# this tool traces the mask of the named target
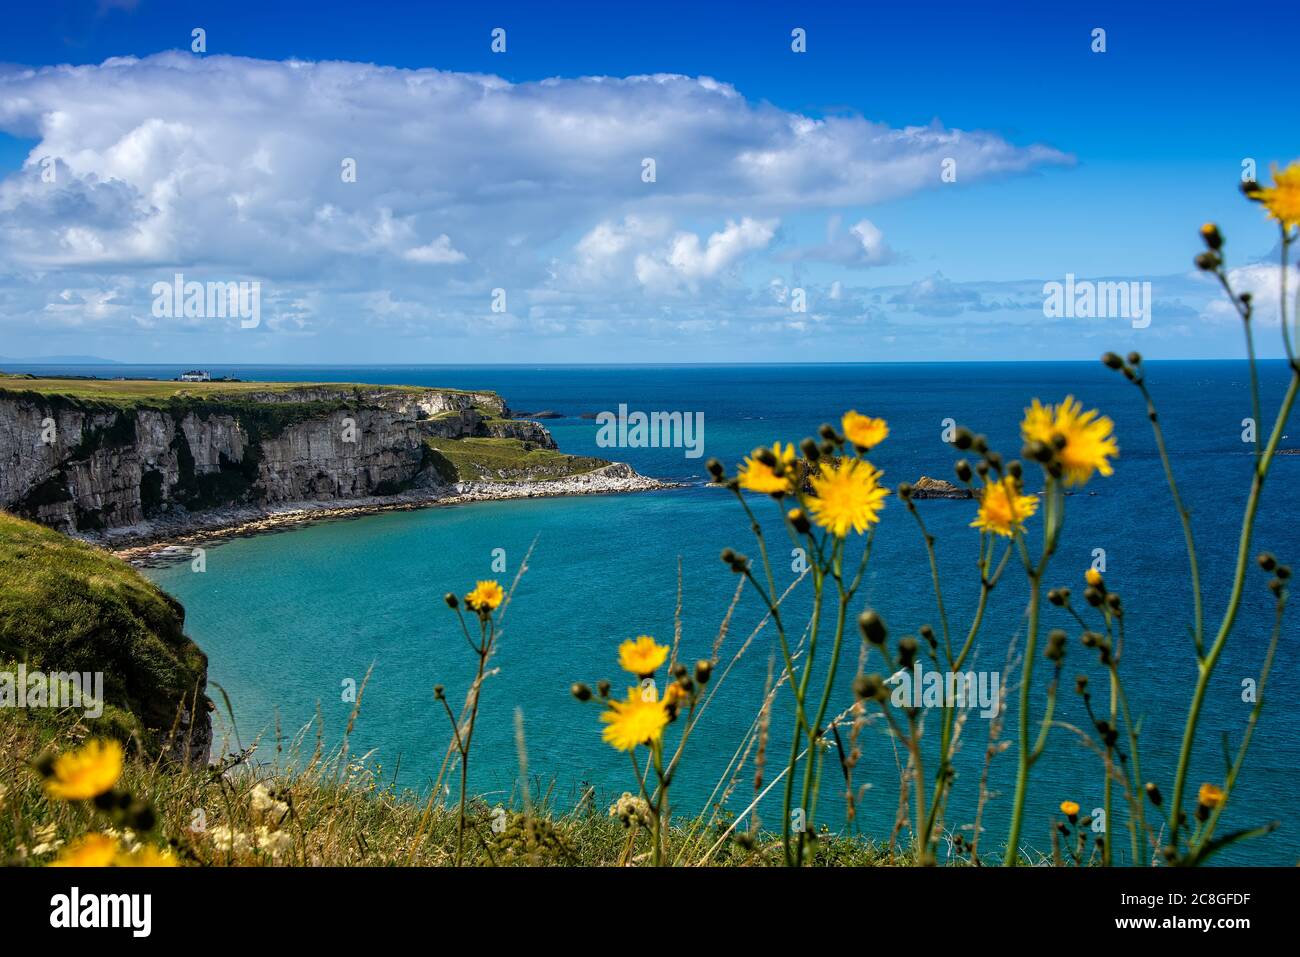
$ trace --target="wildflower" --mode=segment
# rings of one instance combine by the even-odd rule
[[[851,409],[842,418],[842,427],[845,437],[863,452],[881,443],[890,434],[886,420],[862,415]]]
[[[903,637],[898,644],[898,655],[900,665],[904,668],[910,668],[914,661],[919,648],[917,640],[913,637],[909,635]]]
[[[641,635],[634,640],[629,639],[621,643],[619,650],[619,663],[621,668],[642,678],[652,675],[665,661],[669,653],[669,647],[658,644],[651,636]]]
[[[881,472],[864,460],[850,459],[836,467],[824,462],[811,482],[815,497],[807,502],[814,521],[837,537],[845,537],[851,528],[859,533],[878,521],[888,490],[879,484]]]
[[[250,794],[250,810],[254,820],[265,821],[277,825],[283,821],[288,812],[288,806],[285,802],[275,799],[263,784],[259,783],[252,790]]]
[[[249,845],[249,835],[225,825],[218,825],[208,832],[215,849],[219,851],[238,854],[247,849]]]
[[[601,715],[601,719],[607,726],[602,733],[602,739],[618,750],[632,751],[639,745],[652,743],[659,740],[668,721],[668,712],[653,690],[630,687],[625,701],[611,700],[607,711]]]
[[[668,711],[670,718],[675,716],[678,705],[690,695],[688,691],[680,682],[673,682],[666,687],[663,700],[663,705]]]
[[[150,845],[141,845],[131,852],[118,855],[113,862],[115,866],[124,867],[178,867],[179,863],[175,855],[170,850],[162,850]]]
[[[112,789],[120,777],[123,766],[123,748],[117,741],[92,740],[79,750],[62,754],[54,761],[50,776],[45,783],[45,790],[50,797],[70,801],[92,799]]]
[[[738,477],[741,487],[751,491],[773,495],[781,495],[790,492],[792,487],[789,475],[793,469],[795,458],[795,449],[792,443],[784,446],[779,442],[775,442],[770,450],[755,450],[754,454],[748,457],[738,470]],[[770,464],[762,459],[771,457]]]
[[[651,821],[651,810],[649,804],[642,798],[625,791],[617,801],[611,805],[608,811],[609,816],[619,818],[625,826],[630,826],[634,822],[649,828]]]
[[[494,610],[503,602],[504,592],[499,583],[493,580],[480,580],[476,582],[476,587],[465,596],[465,604],[470,610],[482,613]]]
[[[104,867],[111,866],[121,851],[118,840],[106,834],[92,833],[84,836],[66,848],[50,866],[55,867]]]
[[[1048,639],[1048,647],[1045,653],[1047,658],[1059,664],[1064,657],[1067,635],[1065,631],[1061,629],[1054,629],[1049,632]]]
[[[1277,220],[1285,230],[1300,223],[1300,162],[1293,162],[1284,170],[1279,170],[1274,165],[1273,170],[1274,185],[1268,188],[1258,187],[1249,195],[1251,199],[1263,204],[1272,219]]]
[[[1104,587],[1104,579],[1100,572],[1093,568],[1089,568],[1085,574],[1085,579],[1089,586],[1100,589]]]
[[[1207,808],[1214,808],[1221,804],[1225,795],[1223,790],[1219,787],[1209,783],[1205,783],[1200,787],[1198,795],[1198,803]]]
[[[1081,404],[1068,395],[1062,403],[1054,407],[1042,405],[1036,398],[1026,413],[1020,429],[1026,443],[1041,443],[1049,448],[1056,448],[1067,485],[1084,484],[1096,471],[1105,477],[1114,473],[1108,459],[1120,453],[1112,433],[1114,423],[1107,417],[1101,416],[1097,410],[1083,412]]]
[[[977,517],[970,526],[1006,537],[1010,537],[1024,530],[1023,524],[1025,520],[1035,514],[1039,503],[1035,496],[1021,494],[1021,486],[1012,476],[1008,475],[997,481],[985,484],[982,490]]]
[[[1076,802],[1067,800],[1060,803],[1060,811],[1073,822],[1077,817],[1080,810],[1080,805]]]
[[[36,844],[32,847],[30,852],[32,856],[39,857],[57,850],[64,842],[57,837],[57,827],[53,824],[46,824],[35,829],[33,834]]]
[[[272,856],[276,861],[292,848],[292,838],[287,832],[277,830],[261,825],[253,836],[253,842],[257,849]]]
[[[788,511],[786,517],[797,534],[807,534],[810,529],[810,525],[806,515],[802,509],[798,508],[793,508]]]
[[[873,644],[883,646],[887,636],[887,630],[882,618],[875,610],[863,612],[858,619],[858,625],[864,639]]]

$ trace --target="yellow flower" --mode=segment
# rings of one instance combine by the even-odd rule
[[[94,833],[85,835],[64,849],[50,867],[104,867],[111,866],[121,851],[120,846],[116,838],[103,834]]]
[[[85,835],[67,847],[50,866],[55,867],[179,867],[175,854],[145,844],[128,851],[112,834],[92,833]]]
[[[652,675],[666,660],[670,649],[666,646],[657,644],[651,636],[641,635],[634,640],[629,639],[621,643],[619,650],[619,663],[621,668],[642,678]]]
[[[1274,164],[1273,169],[1274,186],[1257,190],[1250,196],[1263,204],[1269,213],[1270,217],[1280,222],[1285,229],[1300,223],[1300,161],[1294,161],[1284,170],[1279,171]]]
[[[1214,784],[1206,783],[1201,785],[1198,795],[1198,803],[1207,808],[1214,808],[1221,804],[1225,795],[1223,790]]]
[[[1038,501],[1035,496],[1022,494],[1018,481],[1009,475],[997,481],[985,485],[981,493],[978,515],[970,526],[1009,538],[1018,532],[1023,532],[1023,522],[1036,513]]]
[[[778,475],[773,467],[765,464],[752,456],[748,457],[739,468],[737,477],[742,488],[765,494],[784,494],[792,491],[791,475],[794,469],[795,449],[793,443],[784,446],[779,442],[775,442],[771,450],[783,473]]]
[[[1090,568],[1085,572],[1085,579],[1087,584],[1095,588],[1101,588],[1104,584],[1103,576],[1096,569]]]
[[[642,688],[630,687],[625,701],[611,700],[607,711],[601,715],[601,719],[607,726],[602,733],[602,739],[620,751],[632,751],[639,745],[652,743],[659,740],[668,721],[668,713],[663,702],[659,701],[653,687]]]
[[[864,451],[881,443],[890,434],[886,420],[862,415],[851,409],[842,416],[842,430],[848,441]]]
[[[465,604],[471,611],[490,611],[496,609],[504,599],[504,592],[499,583],[493,580],[480,580],[476,582],[476,587],[465,596]]]
[[[143,845],[128,854],[119,854],[114,861],[114,865],[120,867],[178,867],[179,863],[175,855],[170,850],[162,850],[150,845]]]
[[[1080,805],[1076,802],[1067,800],[1060,803],[1060,811],[1069,818],[1074,819],[1078,814],[1080,810]]]
[[[860,533],[879,520],[879,513],[889,492],[878,483],[882,473],[865,460],[849,459],[842,461],[838,467],[826,462],[821,463],[818,474],[812,478],[812,488],[816,497],[808,500],[808,508],[815,522],[838,537],[846,536],[850,528]]]
[[[54,762],[51,775],[45,782],[45,790],[50,797],[65,800],[88,800],[110,790],[116,783],[121,774],[123,766],[123,750],[121,744],[112,740],[90,740],[79,750],[62,754]]]
[[[1085,483],[1096,471],[1105,477],[1114,473],[1108,458],[1120,454],[1112,433],[1114,423],[1107,417],[1101,416],[1097,410],[1083,412],[1081,404],[1070,395],[1061,404],[1054,407],[1044,406],[1036,398],[1026,413],[1020,429],[1025,442],[1039,441],[1057,450],[1067,486]]]

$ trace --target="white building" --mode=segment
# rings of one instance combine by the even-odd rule
[[[211,376],[210,372],[203,370],[188,370],[180,375],[179,380],[186,382],[207,382],[211,381]]]

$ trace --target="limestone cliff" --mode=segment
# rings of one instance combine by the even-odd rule
[[[71,379],[63,392],[16,377],[0,378],[0,507],[65,532],[94,532],[228,506],[351,499],[451,484],[459,480],[447,443],[467,439],[508,441],[528,454],[557,447],[548,431],[537,422],[514,420],[502,399],[494,393],[396,387],[267,384],[265,390],[249,382],[228,391],[180,388],[167,383],[146,383],[114,394],[110,380],[93,380],[93,392]],[[582,460],[584,470],[609,464],[598,460]]]

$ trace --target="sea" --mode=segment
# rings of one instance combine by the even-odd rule
[[[1018,425],[1032,398],[1054,403],[1069,395],[1113,418],[1121,451],[1113,472],[1068,496],[1064,534],[1045,581],[1082,595],[1085,570],[1098,564],[1126,610],[1121,676],[1139,732],[1141,773],[1168,794],[1196,673],[1187,553],[1141,397],[1135,387],[1098,363],[985,363],[666,366],[213,366],[210,372],[248,380],[361,382],[495,390],[517,411],[561,413],[544,421],[563,451],[628,462],[639,471],[683,486],[659,492],[477,503],[339,520],[213,545],[199,574],[188,561],[145,571],[187,609],[187,631],[208,654],[220,745],[231,750],[257,742],[256,762],[291,761],[289,742],[319,716],[327,746],[338,745],[354,706],[347,691],[371,672],[348,746],[383,782],[428,795],[452,735],[433,686],[462,701],[476,664],[443,593],[467,591],[478,578],[512,581],[526,560],[484,688],[468,786],[490,804],[519,804],[522,740],[531,795],[564,812],[589,793],[599,812],[635,783],[630,759],[601,742],[598,704],[572,698],[571,683],[610,680],[619,694],[632,682],[617,667],[618,643],[644,633],[671,644],[680,620],[680,656],[688,661],[711,656],[738,581],[718,557],[726,546],[757,556],[749,523],[733,495],[709,484],[704,462],[715,456],[731,468],[757,445],[797,441],[850,409],[889,420],[890,437],[870,454],[889,486],[927,476],[951,479],[957,454],[943,439],[953,423],[981,432],[1008,459],[1019,456]],[[1248,366],[1238,361],[1151,361],[1145,367],[1180,487],[1192,515],[1211,634],[1226,606],[1252,466]],[[694,814],[725,798],[729,814],[740,814],[755,801],[753,754],[738,772],[733,761],[781,657],[756,595],[744,593],[726,625],[712,697],[685,749],[671,797],[678,814]],[[1284,623],[1259,725],[1219,834],[1279,822],[1275,833],[1223,849],[1219,863],[1293,865],[1300,857],[1296,796],[1300,763],[1300,631],[1292,611]],[[1047,750],[1032,772],[1022,844],[1049,853],[1060,801],[1077,801],[1087,814],[1102,807],[1103,766],[1076,676],[1088,675],[1097,717],[1108,711],[1107,675],[1065,611],[1046,605],[1042,625],[1070,633]],[[1268,576],[1251,563],[1239,616],[1207,694],[1188,789],[1220,782],[1247,728],[1274,617]],[[963,720],[946,829],[970,839],[979,812],[982,850],[996,854],[1005,841],[1015,768],[1015,703],[998,739],[978,710]],[[877,609],[895,638],[940,623],[921,533],[899,501],[888,502],[853,610]],[[828,754],[815,824],[888,842],[898,814],[901,749],[877,718],[856,734],[861,754],[847,787],[835,756]],[[979,591],[973,502],[928,499],[917,504],[935,545],[954,642],[967,630]],[[1020,671],[1007,668],[1009,648],[1023,648],[1028,585],[1014,555],[992,596],[971,667],[999,679],[1003,695],[1014,694]],[[703,417],[701,448],[603,447],[594,415],[620,408]],[[1261,500],[1253,547],[1300,565],[1296,502],[1300,455],[1277,456]],[[769,499],[752,502],[767,529],[778,589],[794,583],[802,567]],[[789,689],[779,689],[769,726],[764,787],[780,773],[790,745]],[[849,708],[862,643],[850,628],[829,713]],[[42,373],[172,378],[181,366],[28,367]],[[1261,435],[1267,435],[1288,376],[1283,362],[1263,362]],[[1055,668],[1045,659],[1036,662],[1031,706],[1036,733]],[[780,784],[754,806],[762,828],[780,829]],[[787,620],[796,635],[810,608],[807,578],[790,596]],[[932,773],[940,712],[926,710],[923,743]],[[1119,793],[1113,825],[1117,861],[1129,861]],[[1284,448],[1300,448],[1300,420],[1293,419]],[[830,646],[825,635],[816,662],[819,678]],[[1030,490],[1040,487],[1035,467],[1025,469]],[[874,652],[866,670],[884,670]]]

